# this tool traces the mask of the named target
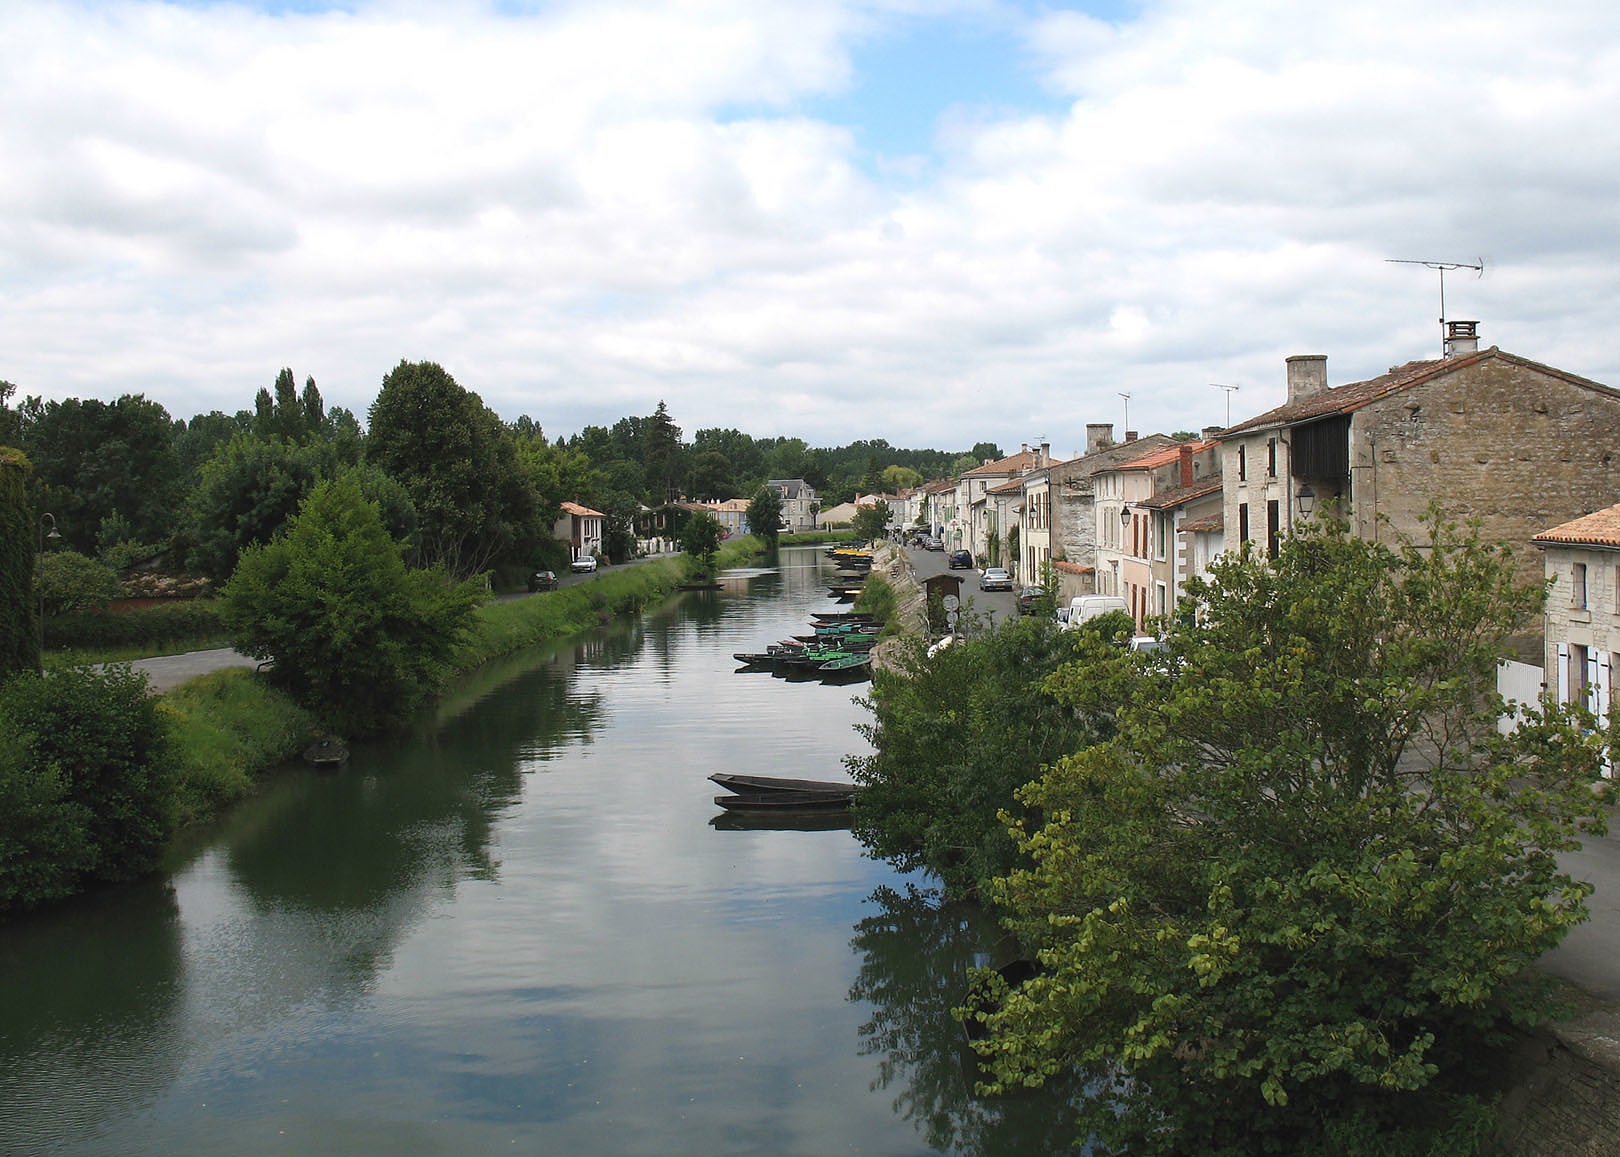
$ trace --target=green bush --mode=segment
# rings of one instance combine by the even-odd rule
[[[35,903],[79,882],[132,880],[155,869],[174,824],[174,769],[177,753],[168,727],[148,691],[146,680],[125,666],[104,669],[72,668],[45,674],[19,673],[0,688],[0,716],[9,732],[6,745],[12,754],[6,796],[50,834],[9,832],[0,859],[14,873],[0,883],[0,900],[10,907]]]
[[[156,654],[172,644],[184,643],[200,646],[222,640],[226,633],[218,617],[217,606],[213,600],[178,600],[167,604],[116,613],[87,613],[64,615],[48,618],[45,625],[47,651],[79,650],[146,649]]]
[[[36,564],[36,593],[43,601],[46,615],[101,609],[122,594],[122,587],[114,570],[105,564],[74,551],[66,550],[40,554]]]

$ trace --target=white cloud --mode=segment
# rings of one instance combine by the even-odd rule
[[[47,397],[145,391],[177,414],[245,407],[282,364],[316,377],[329,401],[363,413],[384,373],[402,358],[436,359],[509,418],[526,411],[559,434],[667,403],[685,429],[727,425],[825,443],[864,437],[946,448],[1040,437],[1080,445],[1086,421],[1119,420],[1122,390],[1137,428],[1170,430],[1222,421],[1225,399],[1209,382],[1244,383],[1233,415],[1279,401],[1286,354],[1324,351],[1336,383],[1436,350],[1436,276],[1385,258],[1486,259],[1489,275],[1447,278],[1448,313],[1481,319],[1484,340],[1588,376],[1620,383],[1620,356],[1605,335],[1620,292],[1614,188],[1620,94],[1620,15],[1593,1],[1536,13],[1511,5],[1371,4],[1345,10],[1267,2],[1153,2],[1119,25],[1064,11],[1028,15],[1024,43],[1061,108],[1000,112],[943,107],[937,154],[927,165],[887,166],[860,155],[859,126],[816,120],[812,102],[855,86],[858,44],[940,16],[908,4],[675,2],[546,4],[516,16],[485,5],[362,4],[352,12],[274,15],[235,6],[19,2],[0,11],[0,156],[1,376]]]

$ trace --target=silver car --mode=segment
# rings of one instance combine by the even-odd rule
[[[1013,581],[1009,571],[1004,568],[992,567],[984,570],[979,581],[979,587],[981,591],[1011,591],[1013,587]]]

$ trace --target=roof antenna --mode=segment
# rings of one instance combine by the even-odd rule
[[[1129,415],[1129,404],[1132,394],[1127,392],[1119,392],[1118,396],[1124,399],[1125,404],[1124,409],[1124,419],[1125,433],[1128,438],[1130,432]]]
[[[1231,385],[1216,383],[1210,383],[1211,387],[1221,389],[1226,392],[1226,427],[1230,428],[1231,404],[1231,398],[1232,394],[1240,389],[1240,385]]]
[[[1451,262],[1415,259],[1385,259],[1390,263],[1418,264],[1436,270],[1439,276],[1440,310],[1440,324],[1442,340],[1441,356],[1445,356],[1446,349],[1445,340],[1445,318],[1444,275],[1447,270],[1468,269],[1475,270],[1479,277],[1483,276],[1485,266],[1482,258],[1478,258],[1475,263]]]

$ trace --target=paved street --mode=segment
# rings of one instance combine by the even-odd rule
[[[949,570],[947,563],[948,552],[929,551],[907,547],[906,552],[917,578],[921,581],[938,574],[952,574],[962,579],[961,596],[964,606],[994,623],[1016,614],[1016,591],[1021,584],[1015,580],[1013,592],[984,592],[977,587],[982,568]]]

